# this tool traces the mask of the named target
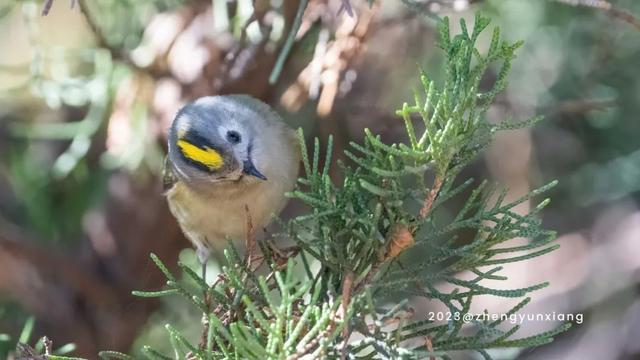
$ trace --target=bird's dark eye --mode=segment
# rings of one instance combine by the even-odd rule
[[[228,131],[226,136],[228,141],[233,144],[237,144],[241,142],[241,138],[240,134],[236,131]]]

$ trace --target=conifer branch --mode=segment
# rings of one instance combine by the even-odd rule
[[[205,294],[204,299],[180,283],[156,257],[152,258],[168,279],[167,288],[152,292],[136,292],[142,296],[182,295],[203,311],[203,330],[199,346],[193,346],[175,327],[166,327],[177,355],[200,359],[238,358],[261,359],[340,358],[345,359],[447,357],[451,351],[470,350],[489,358],[488,348],[527,347],[543,345],[570,325],[529,337],[516,338],[519,326],[502,329],[502,321],[466,323],[457,317],[445,323],[419,319],[406,300],[388,307],[389,294],[421,297],[442,304],[453,314],[466,314],[477,295],[524,299],[505,314],[515,314],[530,302],[530,293],[549,285],[545,282],[515,289],[490,286],[484,280],[506,280],[502,264],[534,259],[556,249],[553,232],[542,229],[537,215],[550,201],[542,200],[527,214],[516,213],[512,208],[544,193],[556,183],[547,184],[514,201],[506,202],[506,190],[499,191],[484,181],[472,188],[473,180],[458,180],[459,172],[489,144],[495,132],[530,126],[542,118],[536,117],[519,122],[488,123],[486,113],[497,95],[506,88],[508,71],[521,43],[502,42],[499,29],[495,29],[486,55],[474,47],[479,35],[489,24],[489,20],[477,14],[472,30],[461,20],[461,33],[451,37],[446,17],[439,26],[440,46],[445,54],[446,81],[439,85],[423,72],[420,77],[422,89],[415,91],[413,104],[406,103],[396,112],[406,128],[407,143],[389,144],[367,129],[361,143],[354,143],[344,152],[351,163],[337,162],[346,180],[338,185],[329,176],[332,154],[332,137],[327,140],[324,165],[320,161],[323,150],[317,138],[309,154],[302,131],[300,137],[305,173],[290,196],[306,204],[310,211],[284,223],[284,232],[277,237],[290,237],[297,245],[287,249],[278,249],[270,238],[256,243],[250,215],[247,211],[246,256],[242,260],[232,245],[225,252],[226,261],[220,278],[210,286],[184,266],[184,277]],[[466,189],[471,191],[447,223],[435,215],[453,199],[463,197]],[[497,79],[489,90],[480,90],[480,82],[485,72],[497,65]],[[517,237],[530,238],[529,244],[514,246],[507,243]],[[153,359],[167,358],[148,346],[143,351]],[[407,248],[422,255],[418,261],[407,261]],[[424,133],[416,133],[413,122],[418,117],[424,124]],[[460,239],[463,230],[474,233],[469,239]],[[459,277],[463,271],[476,275],[473,279]],[[454,290],[443,291],[439,284],[449,284]],[[360,340],[349,341],[356,332]]]

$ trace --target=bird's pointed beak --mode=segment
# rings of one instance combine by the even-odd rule
[[[243,162],[243,173],[248,175],[253,176],[262,180],[267,180],[267,179],[263,174],[259,172],[252,162],[251,159],[248,159]]]

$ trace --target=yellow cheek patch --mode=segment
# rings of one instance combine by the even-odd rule
[[[203,149],[192,144],[187,141],[183,140],[178,140],[177,145],[180,149],[184,156],[213,170],[218,169],[225,163],[222,157],[216,150],[206,147]]]

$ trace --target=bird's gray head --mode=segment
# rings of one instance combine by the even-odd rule
[[[244,175],[259,179],[266,180],[266,178],[254,164],[252,155],[256,136],[258,136],[259,125],[264,123],[265,116],[274,116],[267,105],[251,97],[240,95],[204,97],[186,105],[178,112],[169,132],[169,158],[180,178],[189,183],[203,183],[238,179]]]

